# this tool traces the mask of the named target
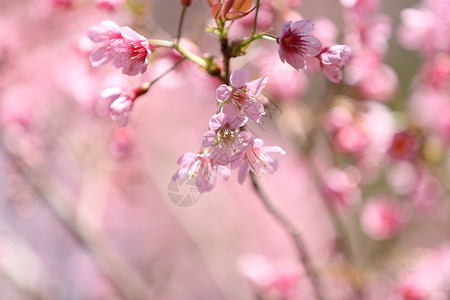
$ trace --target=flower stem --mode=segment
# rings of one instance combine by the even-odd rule
[[[182,29],[184,19],[187,8],[186,6],[183,6],[179,22],[178,27],[177,33],[177,37],[176,44],[178,45],[180,41]]]
[[[178,44],[170,41],[162,40],[149,39],[148,42],[156,46],[172,48],[176,49],[178,52],[188,59],[192,61],[201,67],[201,68],[206,69],[208,68],[208,65],[204,59],[197,55],[182,47]]]
[[[257,0],[256,7],[254,23],[252,34],[252,36],[254,36],[256,32],[257,26],[257,21],[258,15],[260,4],[260,0]]]
[[[254,173],[250,172],[253,187],[267,209],[277,221],[281,224],[291,237],[299,256],[299,258],[311,282],[314,292],[317,300],[325,300],[320,287],[320,281],[316,271],[312,264],[309,254],[306,248],[302,237],[298,228],[277,208],[261,188],[259,183]]]

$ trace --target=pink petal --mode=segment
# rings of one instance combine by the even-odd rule
[[[214,142],[217,138],[217,135],[214,130],[209,130],[207,131],[206,131],[202,139],[202,145],[203,147],[207,147],[214,143]]]
[[[262,147],[264,142],[263,141],[263,140],[259,138],[255,138],[254,141],[254,147],[256,148],[260,148]]]
[[[288,31],[292,23],[292,21],[288,21],[283,24],[281,32],[282,32],[282,35],[285,35]]]
[[[330,81],[335,82],[333,83],[338,83],[342,80],[343,76],[342,71],[335,65],[329,64],[331,65],[326,65],[322,64],[322,69],[324,73]]]
[[[230,127],[231,129],[235,129],[239,128],[247,123],[248,119],[247,117],[243,116],[242,116],[240,111],[235,105],[230,103],[231,104],[225,104],[222,109],[222,113],[226,115],[226,122]]]
[[[231,156],[231,151],[230,147],[223,147],[221,148],[218,146],[214,147],[213,147],[211,151],[211,156],[210,156],[212,159],[216,164],[224,166],[229,164]]]
[[[295,53],[294,53],[289,52],[285,54],[286,62],[296,69],[297,70],[307,69],[306,68],[306,66],[304,58],[302,55]]]
[[[249,71],[245,69],[241,69],[232,73],[230,77],[230,80],[232,87],[237,88],[241,88],[247,84],[249,76]]]
[[[230,97],[231,93],[230,89],[229,88],[226,84],[221,84],[216,90],[216,97],[219,103],[221,103],[225,101]]]
[[[319,54],[321,52],[322,48],[322,44],[319,39],[313,36],[304,36],[306,37],[302,37],[302,39],[305,45],[302,49],[302,55],[305,56],[315,56]]]
[[[245,108],[245,116],[257,122],[260,122],[261,120],[261,116],[264,115],[265,112],[264,107],[262,103],[258,101],[254,102],[253,101],[250,105]]]
[[[281,147],[277,146],[266,146],[268,147],[263,147],[260,149],[264,152],[268,152],[279,153],[283,155],[287,154],[286,153]]]
[[[295,34],[304,35],[310,35],[314,30],[314,25],[311,20],[301,20],[293,23],[291,27],[292,31],[295,31]]]
[[[101,93],[101,97],[104,99],[114,100],[120,97],[124,91],[124,89],[120,87],[111,87],[113,88],[108,88],[103,90]]]
[[[226,115],[223,113],[221,112],[212,116],[209,122],[209,128],[213,130],[216,130],[222,127],[226,124]]]
[[[247,175],[250,171],[250,166],[247,161],[244,161],[244,162],[241,166],[238,171],[238,182],[241,184],[243,184],[247,176]]]
[[[256,96],[260,94],[266,85],[268,81],[268,79],[267,77],[263,77],[252,81],[247,84],[247,90],[249,91],[248,93],[253,96]]]
[[[246,131],[241,131],[238,135],[237,139],[233,142],[233,145],[237,150],[246,152],[251,150],[253,146],[253,142],[254,138],[252,134],[250,132]]]
[[[110,57],[109,49],[106,47],[101,47],[93,52],[89,57],[91,64],[93,67],[97,67],[106,63],[111,60],[111,55]]]
[[[230,163],[230,167],[233,169],[234,169],[238,167],[242,164],[245,153],[246,152],[239,152],[235,154],[231,157]]]
[[[231,174],[231,171],[227,167],[220,165],[218,167],[218,175],[222,180],[226,181],[230,178]]]

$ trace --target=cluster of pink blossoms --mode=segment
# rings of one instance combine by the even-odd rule
[[[215,186],[217,176],[227,181],[230,173],[228,166],[232,168],[239,168],[238,181],[242,184],[250,170],[256,174],[272,174],[278,169],[278,162],[268,153],[272,152],[285,153],[280,147],[263,147],[263,141],[253,136],[245,127],[249,120],[260,122],[265,112],[263,104],[258,99],[269,78],[263,77],[249,82],[249,71],[242,69],[231,74],[230,79],[231,86],[223,84],[216,89],[216,97],[221,107],[220,111],[211,117],[209,124],[209,129],[205,133],[202,140],[202,149],[199,154],[189,153],[182,156],[178,161],[180,168],[174,175],[173,180],[182,180],[187,176],[194,181],[200,192],[209,191]]]
[[[336,45],[329,47],[322,48],[322,44],[320,40],[312,35],[314,28],[314,24],[309,20],[302,20],[292,23],[291,21],[287,22],[283,25],[281,36],[277,40],[280,45],[279,52],[279,56],[282,62],[286,62],[297,70],[306,69],[305,57],[316,57],[320,60],[321,67],[324,73],[330,81],[337,83],[341,81],[343,76],[342,71],[345,66],[349,64],[353,57],[353,53],[350,47],[343,45]]]
[[[222,84],[216,89],[216,98],[220,107],[219,112],[212,116],[209,122],[209,128],[203,136],[201,149],[198,154],[188,153],[182,156],[178,161],[180,168],[172,178],[177,181],[187,178],[194,180],[200,192],[210,191],[214,187],[217,177],[227,180],[230,174],[229,168],[239,168],[238,181],[242,184],[250,171],[256,174],[272,174],[278,169],[278,162],[268,153],[272,152],[285,153],[280,147],[263,147],[263,141],[245,129],[249,121],[260,122],[265,110],[259,98],[268,81],[267,76],[249,82],[249,72],[241,68],[230,75],[230,85]],[[320,40],[312,35],[315,25],[309,20],[302,20],[293,23],[289,21],[284,24],[281,35],[275,40],[280,45],[279,55],[282,62],[286,62],[298,70],[306,68],[305,57],[317,57],[326,76],[332,81],[336,83],[342,79],[342,70],[351,61],[353,54],[349,46],[337,45],[323,48]],[[144,73],[148,66],[148,57],[154,50],[154,46],[150,44],[146,38],[127,27],[120,27],[112,21],[105,21],[88,29],[87,36],[99,46],[90,54],[91,64],[95,67],[111,61],[114,68],[122,68],[122,73],[132,76]],[[108,102],[111,118],[125,126],[134,105],[135,99],[149,90],[150,82],[136,89],[128,90],[121,87],[108,88],[102,92],[102,98]],[[211,2],[213,16],[233,19],[241,17],[250,12],[248,5],[230,6],[231,1],[225,2]]]

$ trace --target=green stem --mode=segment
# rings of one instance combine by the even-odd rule
[[[178,52],[188,59],[192,61],[201,67],[201,68],[206,69],[208,68],[208,65],[204,59],[199,56],[180,46],[180,45],[170,41],[163,40],[149,39],[148,42],[153,45],[158,46],[172,48],[176,49]]]
[[[186,6],[183,6],[181,15],[180,20],[178,25],[177,36],[176,44],[178,45],[180,41],[182,28],[185,15],[187,8]]]
[[[256,10],[255,15],[254,24],[252,34],[252,36],[254,36],[256,32],[257,22],[258,15],[260,4],[260,0],[257,0],[256,6]]]

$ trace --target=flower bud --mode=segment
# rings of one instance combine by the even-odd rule
[[[191,0],[181,0],[181,4],[185,7],[189,7],[191,4]]]

